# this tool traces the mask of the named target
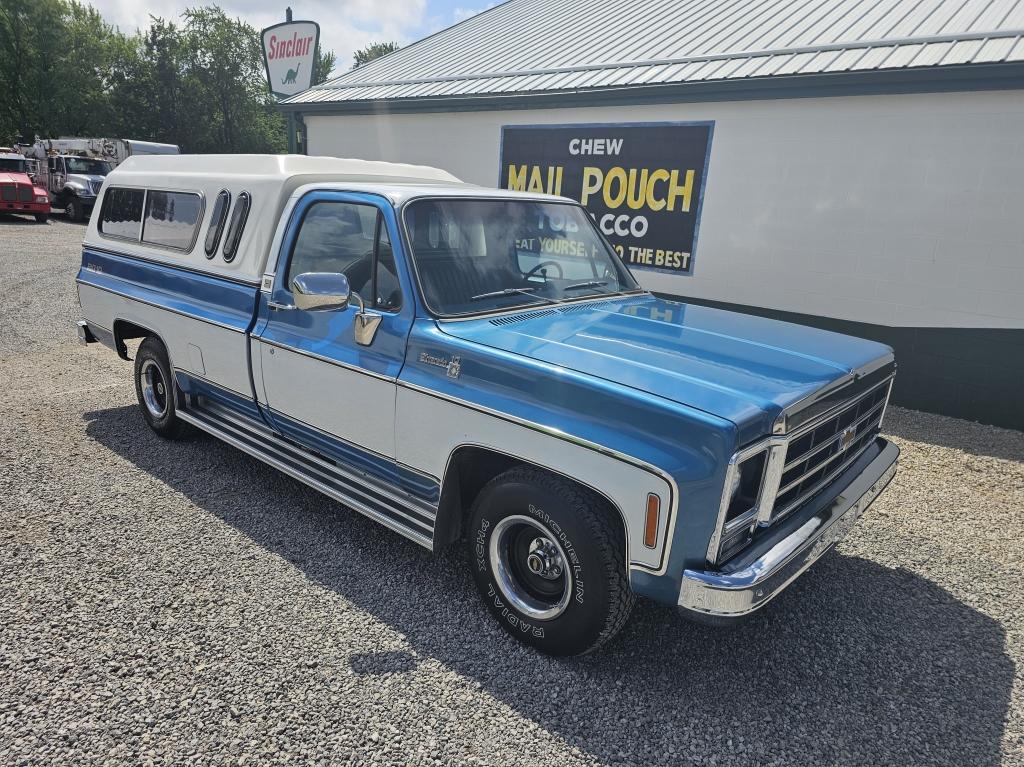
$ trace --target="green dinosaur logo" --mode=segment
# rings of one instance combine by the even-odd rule
[[[285,77],[282,81],[282,85],[296,84],[296,79],[302,62],[300,62],[295,69],[289,69]]]

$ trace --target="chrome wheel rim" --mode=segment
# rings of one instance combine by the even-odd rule
[[[65,208],[65,214],[69,217],[74,217],[75,211],[74,203],[68,202]]]
[[[551,620],[562,614],[566,609],[571,598],[573,582],[568,560],[556,536],[545,526],[535,519],[522,515],[515,515],[504,518],[496,524],[490,538],[489,557],[491,568],[503,597],[521,613],[538,620]]]
[[[143,362],[140,372],[140,380],[144,403],[148,411],[156,418],[163,418],[167,411],[167,404],[168,388],[159,366],[152,359],[148,359]]]

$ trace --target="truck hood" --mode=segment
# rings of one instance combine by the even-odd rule
[[[768,433],[779,411],[864,366],[891,355],[891,349],[883,344],[804,326],[701,306],[667,301],[648,295],[569,304],[496,317],[439,322],[442,331],[452,336],[590,375],[617,385],[626,386],[728,419],[739,427],[741,443]]]
[[[34,194],[43,195],[47,192],[37,185],[27,174],[21,173],[16,173],[5,171],[0,171],[0,183],[8,184],[29,185],[33,187]]]
[[[25,184],[29,184],[34,185],[30,178],[27,174],[10,172],[11,171],[0,171],[0,182],[4,183]]]

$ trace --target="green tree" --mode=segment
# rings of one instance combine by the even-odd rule
[[[266,88],[258,32],[250,25],[238,19],[229,18],[218,6],[184,11],[183,40],[186,51],[185,81],[191,109],[202,103],[205,114],[205,135],[196,139],[198,151],[265,152],[282,151],[284,147],[284,123]],[[202,121],[204,116],[197,114],[193,120]]]
[[[0,145],[20,135],[30,140],[33,136],[52,137],[63,135],[122,137],[177,143],[186,152],[277,152],[285,147],[284,122],[266,88],[257,29],[213,6],[186,10],[180,23],[152,17],[148,28],[129,36],[111,28],[93,8],[72,0],[0,0],[0,81],[4,86],[0,104]],[[335,60],[331,52],[319,58],[326,77]]]
[[[380,43],[374,43],[362,49],[356,51],[354,55],[354,63],[352,69],[355,69],[373,60],[393,52],[399,49],[400,45],[395,42],[382,42]]]
[[[4,95],[0,102],[0,142],[19,134],[30,137],[38,132],[49,135],[79,132],[93,123],[104,125],[109,119],[110,113],[107,89],[111,73],[111,51],[123,42],[124,36],[112,29],[93,8],[68,0],[41,0],[22,4],[14,0],[0,0],[0,72],[4,86]]]
[[[326,81],[336,66],[336,54],[332,51],[322,51],[318,45],[316,53],[313,77],[311,81],[311,85],[317,85]]]

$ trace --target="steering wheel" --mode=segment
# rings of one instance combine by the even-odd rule
[[[549,266],[554,266],[558,271],[557,279],[564,279],[564,273],[562,268],[558,262],[552,261],[546,261],[540,262],[531,269],[524,275],[524,279],[527,280],[544,267]],[[546,273],[543,277],[547,278]]]

